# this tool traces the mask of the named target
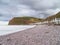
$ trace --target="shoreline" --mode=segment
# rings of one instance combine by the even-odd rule
[[[3,33],[1,34],[0,35],[0,36],[3,35],[7,35],[13,33],[19,32],[20,31],[27,30],[27,29],[35,27],[37,25],[19,25],[13,26],[15,25],[12,25],[8,26],[1,26],[0,29],[0,33]],[[3,30],[3,28],[4,28],[4,29]],[[12,32],[11,33],[11,31],[12,31]],[[6,31],[6,34],[5,33]],[[8,34],[8,32],[9,32],[9,33]]]
[[[28,29],[23,31],[21,31],[14,33],[8,35],[0,36],[1,41],[0,44],[7,45],[46,45],[44,44],[49,45],[58,45],[59,44],[60,45],[60,26],[54,26],[50,25],[52,26],[44,25],[38,25],[33,28]]]

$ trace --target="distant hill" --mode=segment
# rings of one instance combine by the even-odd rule
[[[57,14],[50,16],[45,19],[45,21],[48,20],[49,21],[56,18],[60,18],[60,12],[57,13]]]
[[[27,24],[34,23],[42,21],[43,20],[38,18],[32,17],[15,17],[11,20],[10,20],[8,25],[23,25]]]

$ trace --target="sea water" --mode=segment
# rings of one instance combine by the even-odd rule
[[[4,25],[2,26],[1,24],[0,29],[0,35],[5,35],[17,32],[25,30],[31,28],[35,27],[37,25]]]

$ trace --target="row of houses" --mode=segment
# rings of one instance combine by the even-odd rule
[[[41,24],[39,25],[44,24],[60,24],[60,18],[55,18],[53,19],[44,21],[35,23],[32,23],[32,25],[38,25]]]
[[[60,18],[55,18],[51,20],[47,20],[41,23],[45,24],[47,23],[50,24],[60,24]]]
[[[50,21],[53,22],[56,24],[60,24],[60,18],[56,18]]]

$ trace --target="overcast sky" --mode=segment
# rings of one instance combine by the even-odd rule
[[[31,16],[40,18],[44,18],[48,16],[52,15],[60,11],[60,0],[0,0],[0,21],[4,21],[9,20],[14,17],[27,16]]]

